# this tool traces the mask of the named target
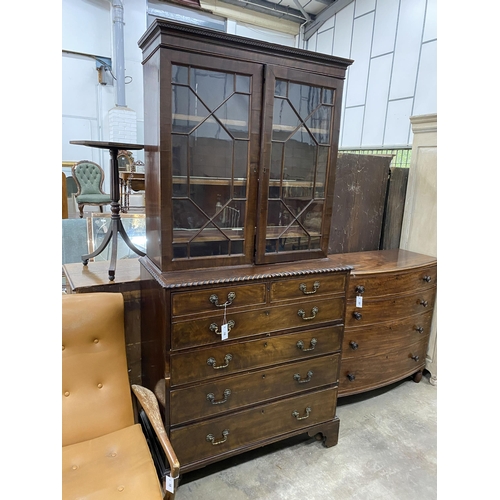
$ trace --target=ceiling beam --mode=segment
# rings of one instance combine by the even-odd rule
[[[289,7],[285,7],[275,3],[264,0],[221,0],[225,3],[249,9],[283,19],[286,19],[301,24],[308,20],[300,10]],[[315,16],[310,15],[310,19],[315,19]]]
[[[306,25],[304,31],[304,40],[308,40],[324,23],[338,12],[355,0],[334,0],[333,3],[319,14],[318,14],[314,20]]]

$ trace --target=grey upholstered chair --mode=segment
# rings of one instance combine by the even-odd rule
[[[80,214],[80,218],[83,218],[83,210],[85,205],[90,205],[99,206],[101,214],[103,211],[103,206],[111,203],[111,199],[109,194],[104,193],[102,188],[104,180],[104,170],[97,164],[88,160],[83,160],[72,166],[72,175],[76,183],[78,190],[76,194],[76,200]]]

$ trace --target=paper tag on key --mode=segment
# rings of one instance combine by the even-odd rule
[[[228,325],[229,324],[225,323],[221,325],[221,339],[224,340],[228,339],[229,329],[228,330]]]
[[[174,479],[169,475],[168,474],[165,478],[165,489],[171,493],[174,493]]]
[[[359,296],[356,296],[356,307],[362,308],[363,297],[361,295],[357,295]]]

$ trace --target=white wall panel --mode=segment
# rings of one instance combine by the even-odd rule
[[[362,127],[363,123],[364,105],[359,107],[351,108],[346,108],[344,114],[342,130],[342,147],[353,147],[355,148],[360,147],[361,143]]]
[[[407,145],[408,143],[410,131],[410,122],[409,117],[411,114],[413,99],[409,97],[409,99],[398,100],[389,102],[387,113],[386,128],[384,138],[384,145]]]
[[[324,24],[318,29],[318,33],[320,33],[334,27],[335,21],[335,16],[331,16],[326,22],[322,23]]]
[[[388,53],[394,51],[399,7],[400,0],[378,0],[376,8],[374,33],[372,51],[372,57]]]
[[[111,6],[111,2],[104,1],[96,2],[84,2],[72,0],[62,0],[62,49],[110,57],[112,52],[112,27],[110,24]]]
[[[423,37],[423,43],[437,38],[437,0],[427,0],[427,6],[425,18],[424,32]]]
[[[390,94],[390,99],[398,99],[413,96],[414,92],[423,30],[423,24],[426,0],[401,0],[401,5],[396,40],[395,54]]]
[[[333,29],[330,30],[319,32],[317,36],[317,46],[316,51],[322,53],[330,55],[332,54],[333,36]]]
[[[318,33],[316,31],[307,41],[307,50],[316,51]]]
[[[355,5],[355,11],[354,16],[358,17],[369,12],[375,10],[376,0],[356,0]]]
[[[366,105],[363,128],[362,141],[362,146],[367,147],[378,146],[383,144],[386,115],[392,64],[392,53],[372,59],[370,67]]]
[[[295,46],[295,36],[285,33],[281,33],[264,28],[238,22],[236,25],[236,35],[242,36],[254,39],[283,45],[293,47]]]
[[[413,115],[418,115],[433,114],[437,108],[437,51],[436,49],[437,41],[433,41],[422,45],[422,48],[416,87]]]
[[[350,58],[351,50],[351,43],[354,7],[354,2],[353,2],[337,13],[336,16],[333,49],[333,55],[343,57]]]
[[[374,14],[371,13],[354,20],[354,24],[352,44],[351,57],[354,61],[350,68],[350,74],[347,89],[347,97],[346,106],[349,107],[365,104],[370,57],[372,35]]]

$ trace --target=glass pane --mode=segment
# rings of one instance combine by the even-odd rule
[[[323,88],[322,91],[322,103],[329,104],[333,104],[334,93],[333,89]]]
[[[272,141],[286,141],[301,123],[301,121],[290,105],[287,100],[276,98],[274,102],[273,121]]]
[[[292,187],[301,188],[300,194],[296,196],[311,198],[313,197],[314,168],[316,157],[316,144],[305,127],[301,127],[297,132],[285,145],[284,173],[284,177],[287,181],[286,185]],[[292,180],[297,182],[291,182]]]
[[[249,130],[248,126],[249,106],[249,95],[235,94],[213,114],[215,115],[234,138],[248,138]]]
[[[320,244],[321,238],[318,236],[314,236],[310,238],[310,242],[309,249],[313,250],[318,249],[320,248]]]
[[[276,79],[275,82],[275,95],[278,96],[286,97],[287,95],[287,81]]]
[[[188,162],[188,136],[180,135],[172,135],[172,169],[174,178],[173,191],[174,196],[187,196],[187,184]]]
[[[293,251],[298,250],[307,249],[309,245],[309,237],[307,233],[297,224],[287,229],[281,236],[278,251]]]
[[[317,169],[316,176],[316,186],[314,196],[316,198],[325,198],[326,178],[326,172],[329,152],[330,148],[328,147],[318,147]]]
[[[172,81],[173,83],[177,83],[188,84],[188,67],[184,66],[173,65],[172,68]]]
[[[191,68],[191,75],[190,86],[210,110],[213,111],[221,105],[234,91],[234,75],[232,74],[197,68]]]
[[[235,194],[236,197],[246,197],[246,183],[248,167],[248,142],[244,141],[240,141],[236,140],[238,141],[234,141],[234,172]],[[235,193],[238,187],[238,194]]]
[[[236,90],[237,92],[250,93],[250,77],[242,75],[236,75]]]
[[[277,237],[282,233],[285,228],[295,220],[294,216],[280,200],[269,200],[268,205],[268,217],[266,238]]]
[[[318,143],[323,144],[330,144],[330,128],[332,113],[332,107],[326,106],[320,106],[311,116],[306,122],[309,129],[316,139]]]
[[[323,203],[313,203],[299,216],[299,220],[303,226],[308,232],[310,234],[321,234],[322,215],[323,209]]]
[[[209,118],[191,134],[189,139],[190,151],[190,171],[192,176],[201,177],[232,178],[233,140],[215,119]]]
[[[175,133],[188,133],[206,117],[209,115],[209,112],[196,96],[189,88],[175,85],[172,85],[172,131]]]
[[[208,220],[198,208],[189,200],[183,200],[173,199],[173,212],[174,234],[174,240],[183,241],[181,240],[189,239],[189,233],[182,234],[184,233],[175,234],[175,230],[198,229],[202,227]]]
[[[284,145],[281,143],[272,143],[271,158],[270,179],[281,179],[281,175],[283,156],[283,151]]]
[[[317,87],[313,87],[306,85],[302,85],[290,82],[289,87],[289,99],[292,105],[298,113],[300,117],[304,120],[313,112],[320,103],[321,89]]]

